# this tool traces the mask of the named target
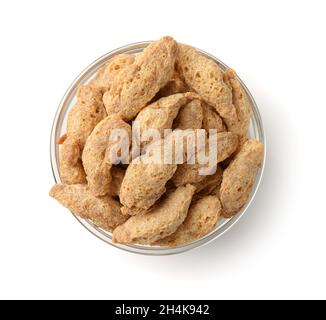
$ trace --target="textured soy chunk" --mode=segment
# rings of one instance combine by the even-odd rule
[[[72,136],[77,139],[80,146],[84,146],[87,139],[90,134],[94,128],[106,115],[106,114],[102,100],[102,94],[100,90],[91,87],[86,85],[79,87],[77,94],[77,101],[76,105],[72,108],[68,115],[67,124],[67,136]]]
[[[248,140],[243,145],[230,164],[224,171],[220,192],[220,197],[223,208],[223,214],[227,217],[237,213],[247,202],[253,187],[259,167],[260,167],[263,160],[264,152],[264,148],[263,144],[256,140]]]
[[[238,124],[236,133],[237,133],[241,136],[246,136],[249,127],[251,111],[251,106],[248,98],[246,93],[242,87],[240,83],[234,70],[228,68],[224,74],[224,81],[228,84],[232,91],[232,97],[233,105],[235,106],[238,118]]]
[[[125,67],[133,63],[135,58],[134,56],[125,54],[121,54],[114,57],[104,66],[97,72],[94,78],[90,80],[89,85],[93,87],[98,88],[104,91],[105,91],[109,90],[114,79],[117,74]]]
[[[81,156],[86,140],[98,122],[99,122],[107,115],[102,100],[102,94],[100,90],[89,86],[82,86],[78,88],[77,97],[77,102],[68,114],[66,139],[64,141],[61,146],[60,161],[60,175],[62,180],[66,183],[72,184],[79,183],[86,183],[85,174],[81,160]]]
[[[133,216],[122,225],[116,228],[113,233],[113,242],[118,243],[128,243],[151,244],[174,233],[186,218],[190,203],[195,190],[194,186],[189,185],[178,188],[159,203],[155,205],[149,213]]]
[[[122,69],[113,80],[110,90],[104,94],[103,99],[108,114],[117,113],[125,120],[129,121],[135,117],[138,113],[147,103],[153,99],[156,94],[170,79],[174,71],[174,67],[177,49],[177,43],[170,37],[164,37],[159,40],[150,44],[142,53],[136,56],[134,63]]]
[[[162,246],[176,247],[190,243],[196,240],[201,238],[207,234],[212,231],[218,222],[221,216],[221,205],[219,199],[215,196],[207,196],[193,203],[190,208],[187,216],[185,220],[176,231],[176,232],[171,235],[170,236],[158,241],[156,244]]]
[[[62,181],[68,184],[86,183],[86,175],[82,164],[81,157],[82,152],[79,144],[77,139],[67,136],[64,142],[62,143],[60,151],[60,176]]]
[[[57,184],[52,187],[49,194],[76,215],[84,219],[89,219],[97,226],[111,232],[115,228],[127,220],[129,216],[122,215],[120,209],[120,204],[109,196],[99,197],[95,197],[88,189],[87,185],[81,184],[72,185],[62,184]]]
[[[149,209],[161,196],[166,190],[165,185],[167,182],[173,175],[177,167],[175,164],[170,164],[142,163],[137,157],[128,167],[120,189],[120,200],[123,205],[130,209],[135,211],[135,215],[141,211]]]
[[[223,119],[227,126],[229,131],[233,131],[237,127],[238,121],[236,110],[232,103],[232,92],[228,85],[223,81],[223,72],[217,64],[212,60],[203,55],[194,48],[190,46],[179,44],[179,48],[176,62],[177,70],[190,88],[192,90],[196,92],[204,99],[206,103],[214,107],[215,109]]]
[[[115,141],[109,141],[110,134],[116,129],[123,130],[124,133],[128,134],[128,139],[130,142],[131,136],[131,129],[130,125],[121,120],[118,115],[109,115],[96,126],[86,142],[82,157],[83,164],[87,177],[88,184],[91,192],[96,196],[102,196],[108,193],[112,177],[110,172],[112,164],[109,160],[110,149],[115,146]],[[119,139],[116,143],[121,141]]]

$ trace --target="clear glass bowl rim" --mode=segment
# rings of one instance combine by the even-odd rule
[[[258,137],[254,137],[260,140],[265,145],[264,158],[261,168],[258,173],[254,187],[247,203],[238,214],[231,218],[207,235],[189,244],[174,248],[166,248],[137,245],[124,245],[112,243],[111,235],[94,225],[91,221],[82,219],[74,214],[73,215],[87,230],[100,239],[115,247],[129,252],[147,255],[168,255],[180,253],[205,245],[215,240],[229,230],[244,215],[254,198],[260,184],[265,166],[266,156],[266,142],[262,118],[257,105],[252,95],[242,80],[238,77],[240,82],[247,94],[251,103],[253,110],[251,120],[254,121],[258,131]],[[50,155],[51,165],[55,183],[61,183],[59,172],[58,155],[58,148],[57,143],[63,120],[66,114],[71,101],[79,85],[85,82],[107,61],[116,55],[124,53],[136,53],[141,51],[153,41],[144,41],[126,45],[111,51],[96,60],[81,72],[68,88],[59,105],[55,115],[51,131],[50,146]],[[202,50],[197,48],[202,54],[212,59],[224,70],[227,68],[227,65],[212,55]]]

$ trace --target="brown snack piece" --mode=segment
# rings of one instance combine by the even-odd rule
[[[67,124],[67,135],[72,136],[77,139],[80,146],[83,147],[85,144],[88,137],[93,130],[96,125],[107,115],[102,101],[102,93],[100,90],[86,85],[87,86],[80,86],[77,93],[77,101],[76,105],[72,108],[68,115]]]
[[[68,136],[64,142],[61,146],[60,153],[60,176],[61,180],[68,184],[75,184],[79,183],[81,184],[86,183],[86,176],[81,160],[81,150],[78,141],[72,137]]]
[[[113,80],[110,90],[104,94],[103,99],[108,114],[117,113],[126,121],[133,119],[138,113],[156,94],[170,79],[174,71],[174,67],[177,49],[177,43],[170,37],[164,37],[159,40],[150,44],[142,53],[136,56],[134,63],[122,69]]]
[[[179,165],[175,173],[172,178],[172,180],[176,186],[184,185],[189,183],[194,184],[198,183],[205,180],[207,176],[199,174],[199,168],[207,166],[207,165],[197,163],[191,164],[184,163]],[[238,136],[231,132],[222,132],[217,134],[217,163],[221,162],[233,154],[236,150],[238,146]]]
[[[126,123],[117,115],[109,115],[96,126],[87,140],[84,149],[82,156],[83,165],[87,176],[87,181],[91,192],[96,196],[102,196],[108,193],[111,180],[110,170],[112,166],[107,156],[110,151],[110,148],[115,145],[109,143],[109,136],[114,129],[122,129],[128,132],[129,138],[131,140],[131,129],[130,125]]]
[[[142,109],[138,114],[135,120],[139,127],[140,133],[143,134],[143,132],[149,129],[154,129],[159,130],[162,138],[165,130],[163,129],[168,129],[172,128],[173,121],[178,114],[180,108],[196,97],[196,94],[192,93],[182,93],[164,97],[149,105]],[[142,148],[150,141],[142,141],[141,146]]]
[[[137,157],[128,167],[120,189],[120,200],[123,205],[134,211],[134,214],[140,213],[141,211],[149,209],[161,196],[166,190],[165,185],[172,177],[177,167],[175,164],[168,164],[142,163]]]
[[[151,244],[174,233],[186,218],[190,203],[195,190],[194,186],[188,185],[186,186],[180,187],[155,206],[149,213],[133,216],[122,225],[116,228],[113,232],[113,243],[128,243]]]
[[[52,187],[49,193],[50,195],[75,214],[84,219],[89,219],[97,226],[110,232],[118,226],[126,221],[128,217],[120,213],[120,204],[109,196],[99,197],[94,197],[85,184],[77,184],[73,185],[61,184],[57,184]]]
[[[217,133],[217,153],[218,151],[217,158],[217,163],[219,163],[223,161],[232,155],[236,150],[238,146],[239,140],[238,136],[235,133],[231,132],[219,132],[221,133]]]
[[[256,176],[263,160],[264,152],[264,148],[263,144],[256,140],[248,140],[243,145],[233,160],[225,170],[223,176],[220,192],[220,197],[223,208],[223,214],[225,217],[229,217],[237,213],[246,203],[248,199],[255,181]]]
[[[189,88],[181,78],[177,72],[174,72],[173,76],[172,77],[168,82],[158,93],[156,97],[157,97],[157,99],[168,96],[178,93],[184,93],[189,91]]]
[[[214,108],[204,103],[202,103],[203,115],[203,126],[202,126],[208,133],[210,128],[211,129],[216,129],[217,132],[223,132],[227,131],[222,119],[214,109]]]
[[[238,124],[236,133],[237,133],[241,136],[246,136],[249,127],[251,111],[251,106],[248,98],[246,93],[242,87],[240,83],[234,70],[229,68],[225,70],[224,77],[224,81],[228,84],[232,91],[232,98],[233,104],[236,109],[237,114],[238,118]]]
[[[94,78],[89,81],[89,85],[93,87],[98,88],[104,91],[105,91],[109,90],[112,82],[115,76],[125,67],[133,63],[135,59],[135,57],[131,55],[123,54],[121,54],[114,57],[106,64],[101,68],[99,69]]]
[[[110,171],[112,179],[108,189],[108,195],[113,196],[119,196],[121,185],[125,174],[125,170],[119,167],[112,166],[111,171]]]
[[[176,231],[176,232],[169,236],[163,239],[156,242],[155,244],[161,246],[175,247],[187,244],[201,238],[206,235],[214,229],[220,218],[221,214],[221,205],[219,199],[215,196],[207,196],[195,202],[195,203],[190,206],[188,214],[185,220]]]
[[[199,99],[195,99],[190,102],[181,108],[173,124],[173,127],[176,128],[183,130],[190,129],[198,129],[202,128],[203,116],[203,111],[201,105],[201,103]]]
[[[87,138],[98,122],[102,120],[107,115],[102,102],[102,94],[100,90],[86,86],[82,86],[78,88],[77,97],[77,102],[68,114],[66,139],[63,142],[61,146],[60,161],[60,175],[62,180],[66,183],[73,184],[86,182],[85,175],[81,160],[81,155]]]
[[[207,58],[194,48],[190,46],[179,44],[179,48],[176,61],[177,70],[186,83],[190,88],[192,90],[196,92],[203,98],[205,102],[214,107],[219,114],[223,119],[227,126],[229,131],[233,131],[238,124],[238,120],[236,110],[232,103],[232,92],[228,85],[223,80],[223,72],[217,64],[211,59]]]

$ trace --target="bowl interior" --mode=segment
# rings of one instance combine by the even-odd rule
[[[88,82],[102,66],[114,56],[120,54],[135,54],[142,51],[151,41],[131,44],[120,48],[110,52],[97,60],[84,70],[81,73],[70,86],[64,96],[57,110],[53,124],[51,135],[51,142],[50,149],[52,170],[56,184],[61,182],[59,171],[59,159],[60,147],[57,142],[60,136],[64,134],[66,130],[67,114],[76,101],[76,91],[79,86]],[[189,244],[175,248],[167,248],[139,245],[121,245],[112,243],[112,234],[94,225],[91,221],[79,218],[78,216],[74,215],[77,220],[89,231],[102,240],[118,248],[131,252],[152,255],[165,255],[183,252],[210,242],[220,236],[239,220],[249,206],[256,192],[262,176],[265,160],[264,156],[264,162],[257,176],[256,181],[248,202],[242,210],[236,215],[229,219],[222,219],[212,232],[200,239]],[[264,143],[266,148],[265,140],[262,122],[260,114],[256,104],[248,89],[240,79],[239,79],[248,96],[252,106],[252,112],[248,136],[256,139]],[[224,70],[228,67],[225,64],[213,56],[199,49],[198,50],[204,55],[212,59]]]

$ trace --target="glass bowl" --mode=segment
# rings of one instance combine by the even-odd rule
[[[65,133],[66,129],[67,114],[76,101],[76,92],[78,87],[86,82],[94,76],[98,69],[102,67],[106,62],[116,55],[121,54],[135,54],[141,52],[151,41],[130,44],[112,51],[99,58],[85,69],[81,73],[73,82],[68,89],[61,101],[56,112],[51,133],[50,152],[52,170],[56,184],[61,182],[59,171],[59,147],[58,143],[59,137]],[[222,219],[212,232],[201,238],[189,244],[174,248],[169,248],[140,245],[124,245],[112,243],[112,234],[94,225],[91,221],[83,219],[75,215],[75,218],[91,233],[107,243],[116,247],[130,252],[148,255],[167,255],[180,253],[206,244],[218,238],[233,226],[243,215],[247,210],[255,195],[262,177],[266,157],[264,155],[264,160],[256,178],[256,181],[251,194],[249,200],[239,213],[229,219]],[[265,155],[266,155],[266,145],[262,120],[257,106],[251,94],[243,82],[239,79],[251,102],[253,112],[251,118],[249,132],[248,134],[250,138],[255,138],[265,144]],[[213,56],[199,49],[198,50],[204,55],[212,59],[224,70],[228,67],[225,64]]]

